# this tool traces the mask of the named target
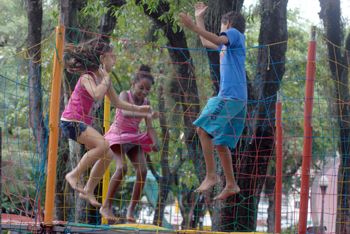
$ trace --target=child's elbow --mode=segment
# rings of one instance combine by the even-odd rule
[[[204,48],[210,48],[210,44],[206,42],[203,42],[202,44]]]
[[[208,43],[206,44],[204,44],[203,47],[205,47],[207,49],[211,49],[212,50],[217,48],[217,46],[212,45],[214,44]]]
[[[206,40],[205,40],[201,42],[203,43],[202,44],[204,48],[210,49],[214,49],[214,50],[218,48],[218,47],[219,46],[214,43],[210,41]]]

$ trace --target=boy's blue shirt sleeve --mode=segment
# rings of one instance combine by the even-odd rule
[[[233,28],[228,29],[227,31],[223,32],[220,33],[220,36],[226,36],[228,39],[228,43],[224,45],[228,46],[226,47],[230,47],[234,46],[239,38],[239,34],[237,30]],[[221,45],[217,48],[220,49],[221,49],[223,45]]]

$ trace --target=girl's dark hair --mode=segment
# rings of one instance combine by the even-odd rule
[[[234,11],[230,11],[222,16],[221,21],[221,23],[227,24],[228,22],[230,26],[236,29],[242,33],[243,34],[244,34],[246,26],[245,23],[245,19],[243,15],[239,12]]]
[[[139,69],[137,73],[135,75],[133,79],[133,82],[138,82],[143,79],[149,79],[147,80],[151,81],[152,85],[154,84],[154,78],[151,73],[151,68],[147,65],[142,64]]]
[[[112,45],[102,38],[98,37],[78,44],[77,45],[71,44],[67,44],[65,48],[64,61],[65,59],[65,66],[68,72],[73,73],[82,73],[85,71],[97,71],[101,63],[100,62],[100,56],[108,52],[111,52],[113,49]]]

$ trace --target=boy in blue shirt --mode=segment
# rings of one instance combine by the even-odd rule
[[[186,27],[199,35],[203,46],[207,48],[216,49],[220,51],[220,87],[218,96],[209,99],[200,116],[194,123],[197,128],[197,132],[200,139],[206,164],[206,177],[196,191],[203,192],[208,190],[219,182],[219,177],[215,172],[214,147],[219,155],[223,169],[226,181],[225,187],[221,193],[214,198],[214,200],[223,200],[241,191],[235,179],[234,175],[230,148],[235,148],[244,128],[246,110],[247,94],[247,86],[245,70],[245,38],[244,34],[245,28],[245,19],[240,13],[231,11],[222,16],[221,23],[221,32],[219,36],[215,34],[205,30],[204,19],[204,15],[207,7],[204,3],[200,2],[195,4],[195,13],[196,23],[193,22],[191,17],[184,13],[179,13],[180,22]]]

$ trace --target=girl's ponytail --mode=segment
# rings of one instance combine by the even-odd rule
[[[100,56],[108,52],[111,52],[113,49],[112,45],[107,41],[100,37],[98,37],[87,41],[82,42],[77,45],[71,44],[67,44],[65,48],[65,52],[64,56],[65,66],[68,72],[73,73],[82,73],[86,71],[95,71],[99,69],[100,63]]]

